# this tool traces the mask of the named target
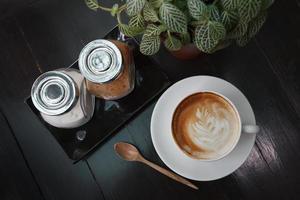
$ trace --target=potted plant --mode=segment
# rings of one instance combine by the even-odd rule
[[[95,11],[99,9],[110,12],[112,16],[116,17],[120,31],[127,36],[133,37],[138,35],[142,35],[142,39],[140,45],[140,52],[146,55],[153,55],[159,51],[161,43],[176,56],[180,58],[189,58],[197,56],[202,52],[207,53],[211,53],[235,43],[239,46],[243,46],[247,44],[252,37],[256,35],[266,20],[267,10],[273,2],[273,0],[128,0],[122,5],[115,4],[110,8],[104,7],[99,4],[97,0],[85,0],[88,7]],[[124,23],[121,18],[121,14],[124,10],[129,17],[128,23]]]

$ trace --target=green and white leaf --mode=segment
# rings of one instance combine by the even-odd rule
[[[206,40],[198,38],[199,37],[201,36],[195,35],[196,39],[195,37],[195,44],[197,47],[198,48],[202,51],[206,53],[211,53],[218,43],[218,41],[216,40],[210,39],[212,38],[207,38]]]
[[[248,34],[250,38],[256,35],[259,31],[264,23],[265,23],[267,14],[266,12],[263,12],[261,13],[255,18],[249,22],[248,30]]]
[[[265,10],[269,8],[274,2],[274,0],[261,0],[262,2],[261,6],[261,10]]]
[[[149,0],[150,5],[155,8],[160,8],[160,7],[164,1],[165,0]]]
[[[205,15],[206,15],[207,11],[207,7],[205,3],[200,0],[188,0],[187,3],[190,15],[194,18],[194,19],[199,20]]]
[[[88,8],[90,8],[90,9],[95,11],[99,8],[98,1],[99,0],[85,0],[85,2]]]
[[[187,21],[186,17],[182,11],[177,8],[177,7],[170,3],[166,3],[164,2],[161,6],[159,10],[160,17],[163,23],[167,26],[170,31],[180,33],[186,33],[187,31]]]
[[[159,20],[158,16],[156,12],[152,6],[148,3],[146,3],[143,10],[143,14],[145,21],[156,22],[160,21]]]
[[[167,49],[171,51],[175,51],[179,50],[182,46],[182,45],[181,41],[173,36],[170,36],[170,35],[165,39],[164,44]]]
[[[142,38],[142,40],[140,44],[140,52],[145,55],[153,55],[159,51],[160,45],[160,37],[158,36],[148,36],[144,34]]]
[[[239,4],[240,1],[249,1],[247,0],[222,0],[220,1],[222,5],[225,10],[233,10],[237,8]]]
[[[221,22],[225,27],[227,31],[229,31],[234,27],[235,27],[238,21],[238,17],[239,17],[237,12],[235,11],[231,11],[223,10],[223,12],[221,14],[221,20],[220,20]]]
[[[209,19],[213,21],[218,21],[219,23],[220,19],[220,16],[219,11],[217,7],[213,5],[209,5],[211,6],[208,6],[208,11]]]
[[[248,24],[241,21],[240,21],[232,31],[227,34],[227,38],[230,39],[241,37],[246,34],[247,30]]]
[[[162,24],[162,25],[149,24],[146,29],[144,35],[151,36],[158,36],[163,32],[167,30],[167,27],[166,26]]]
[[[242,20],[247,23],[248,22],[255,17],[256,17],[260,10],[261,4],[261,0],[241,0],[238,8],[239,14]]]
[[[140,34],[144,31],[144,29],[140,27],[133,27],[126,24],[118,24],[119,31],[123,33],[123,34],[127,36],[132,37],[136,36]]]
[[[182,43],[182,44],[186,44],[191,43],[191,37],[189,33],[184,33],[186,34],[180,34],[180,39]]]
[[[220,40],[224,39],[226,32],[225,28],[221,23],[212,21],[207,22],[209,23],[203,23],[203,24],[196,27],[195,34],[195,39],[194,41],[197,47],[202,51],[208,53],[212,52],[213,50],[217,45]]]
[[[137,15],[137,14],[141,12],[146,2],[146,0],[126,0],[127,7],[126,10],[128,15],[131,16]]]
[[[226,30],[223,24],[218,22],[210,21],[209,23],[208,21],[209,27],[211,30],[211,36],[213,39],[220,40],[224,39],[226,35]]]
[[[142,30],[145,26],[145,22],[143,16],[140,14],[138,14],[130,18],[129,22],[129,26],[134,27],[142,28]]]

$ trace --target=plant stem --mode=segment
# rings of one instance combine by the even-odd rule
[[[112,10],[113,9],[101,6],[98,4],[98,8],[105,11],[111,12]]]
[[[121,20],[121,16],[120,16],[122,11],[117,13],[117,18],[118,24],[122,24]]]
[[[105,11],[111,12],[112,10],[112,8],[109,8],[102,6],[98,3],[98,8]],[[123,4],[120,8],[119,6],[118,12],[122,12],[125,8],[126,9],[127,4]]]
[[[172,45],[173,47],[174,45],[174,44],[172,40],[171,34],[169,30],[167,30],[167,33],[169,38]]]
[[[171,34],[169,30],[167,30],[168,37],[171,38]]]
[[[127,6],[126,2],[125,4],[124,4],[118,8],[118,10],[116,14],[118,23],[120,24],[122,23],[121,20],[121,12],[125,10]],[[111,12],[112,10],[112,8],[108,8],[100,5],[98,3],[98,8],[104,11],[106,11]]]
[[[119,8],[119,12],[122,12],[125,8],[126,10],[127,4],[124,4]]]

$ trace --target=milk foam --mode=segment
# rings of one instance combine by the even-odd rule
[[[201,106],[196,109],[193,117],[187,123],[187,133],[191,140],[195,145],[200,147],[203,151],[214,152],[218,152],[218,154],[221,154],[228,149],[230,144],[233,143],[229,140],[233,140],[232,133],[235,129],[236,117],[232,114],[232,110],[224,109],[224,105],[217,103],[211,102],[208,100],[201,104]]]
[[[226,141],[230,133],[230,123],[227,118],[221,118],[214,113],[208,114],[207,110],[204,108],[201,109],[199,107],[195,113],[197,121],[188,123],[188,132],[189,136],[194,143],[198,146],[205,150],[212,150],[214,151],[221,148],[222,144],[223,146]],[[226,116],[227,112],[223,109],[219,109],[217,105],[212,105],[214,110],[218,112],[223,112]]]

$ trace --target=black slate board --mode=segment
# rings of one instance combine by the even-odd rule
[[[27,104],[49,131],[56,139],[60,144],[68,156],[75,162],[79,161],[109,136],[117,132],[117,130],[121,127],[148,103],[169,86],[170,82],[168,78],[164,72],[162,72],[157,63],[149,57],[142,55],[138,50],[138,45],[136,41],[130,38],[126,39],[122,39],[129,44],[133,48],[136,71],[136,76],[135,89],[127,96],[119,100],[113,101],[108,101],[100,99],[96,99],[94,116],[88,123],[80,127],[72,129],[62,129],[51,126],[42,119],[40,114],[33,104],[30,97],[26,100]],[[119,39],[120,35],[117,28],[115,28],[104,37],[107,39]],[[78,139],[78,133],[83,131],[86,133],[85,137],[82,141]],[[77,61],[69,67],[78,69],[78,65]]]

